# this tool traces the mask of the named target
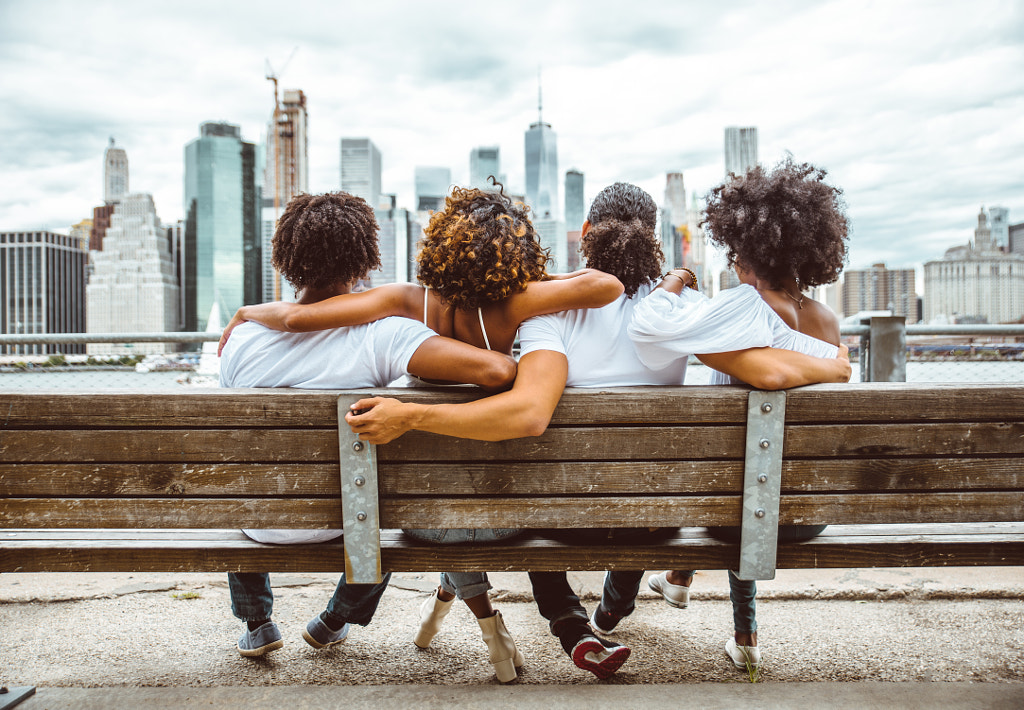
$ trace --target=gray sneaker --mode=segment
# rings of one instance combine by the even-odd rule
[[[321,649],[336,645],[344,642],[349,631],[350,626],[347,622],[339,631],[332,631],[328,625],[323,621],[320,615],[318,615],[309,621],[306,628],[303,632],[303,638],[314,648]]]
[[[246,631],[238,640],[237,647],[240,654],[246,657],[258,657],[270,651],[278,649],[283,646],[282,636],[277,626],[272,620],[251,631]]]

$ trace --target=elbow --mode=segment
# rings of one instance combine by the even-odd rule
[[[495,392],[507,390],[514,383],[517,372],[517,363],[511,356],[495,353],[496,357],[492,358],[487,367],[481,370],[478,384],[481,388]]]
[[[786,389],[796,385],[788,374],[775,370],[760,373],[757,377],[751,379],[749,384],[758,389],[772,391]]]
[[[301,322],[301,317],[296,314],[289,313],[282,318],[281,325],[283,331],[296,333],[305,331]]]
[[[519,437],[533,437],[540,436],[544,434],[550,422],[551,416],[551,412],[529,411],[523,414],[520,424],[520,430]]]

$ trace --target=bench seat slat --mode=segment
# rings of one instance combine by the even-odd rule
[[[384,527],[441,528],[456,527],[621,527],[624,520],[634,527],[689,525],[738,525],[741,500],[736,495],[702,496],[528,498],[524,499],[480,498],[449,499],[395,498],[380,500],[380,521]],[[295,499],[241,498],[177,499],[155,498],[111,499],[81,498],[41,499],[8,498],[0,509],[0,527],[52,527],[55,520],[67,527],[180,527],[184,528],[251,527],[341,528],[341,511],[337,501],[329,499]],[[780,505],[780,524],[844,524],[914,522],[1006,522],[1024,520],[1024,491],[910,494],[900,493],[807,494],[783,496]]]
[[[194,391],[147,393],[111,390],[64,392],[42,390],[5,394],[4,428],[39,427],[98,426],[130,420],[141,426],[192,426],[211,429],[224,426],[285,427],[317,426],[336,417],[337,391],[224,389],[204,391],[204,407],[194,406]],[[1008,412],[1024,413],[1024,385],[1016,383],[973,384],[967,389],[956,383],[859,383],[802,387],[789,391],[789,423],[834,422],[839,411],[847,422],[926,421],[1005,421]],[[552,426],[572,426],[600,421],[658,423],[689,420],[728,423],[745,423],[747,387],[697,387],[676,388],[654,387],[580,389],[569,388],[564,393],[552,420]],[[347,390],[361,395],[372,393],[425,403],[470,401],[484,395],[474,388],[437,390],[428,388]],[[880,399],[886,400],[886,407],[877,406]]]
[[[285,546],[261,545],[232,530],[202,530],[187,539],[168,538],[167,531],[137,531],[136,539],[126,540],[114,532],[102,530],[81,531],[86,537],[67,537],[64,531],[15,531],[17,539],[0,538],[0,572],[82,571],[105,572],[207,572],[250,571],[334,573],[343,569],[343,543]],[[684,528],[662,545],[596,545],[583,548],[534,536],[475,548],[425,545],[391,530],[382,531],[382,554],[385,571],[432,571],[606,569],[653,569],[676,568],[723,569],[733,566],[738,556],[737,546],[708,539],[702,529]],[[1024,526],[1017,524],[994,525],[957,525],[955,533],[935,525],[903,525],[880,535],[877,526],[836,526],[809,542],[779,545],[778,567],[822,568],[836,567],[1024,565]]]
[[[8,430],[0,440],[0,462],[196,462],[338,462],[337,432],[334,428],[289,430],[252,429],[246,430]],[[705,427],[680,426],[555,428],[541,436],[500,442],[485,442],[446,438],[443,447],[438,445],[439,436],[412,431],[378,450],[379,463],[406,461],[488,461],[635,460],[640,452],[645,460],[735,459],[744,448],[745,428],[737,426]],[[959,423],[786,426],[784,456],[793,457],[962,456],[1022,454],[1024,422],[969,422]]]
[[[639,488],[657,494],[734,493],[741,489],[743,475],[740,461],[705,461],[657,462],[615,461],[611,462],[515,463],[471,463],[454,466],[439,464],[380,464],[379,472],[382,497],[421,495],[559,495],[581,490],[604,495],[635,492]],[[276,463],[116,464],[81,463],[7,464],[0,469],[0,490],[5,496],[22,497],[74,495],[79,496],[157,496],[162,495],[223,496],[242,491],[253,496],[339,496],[340,490],[336,464],[326,462],[305,464]],[[783,462],[782,492],[961,490],[1024,489],[1024,467],[1019,456],[1008,457],[800,460]]]

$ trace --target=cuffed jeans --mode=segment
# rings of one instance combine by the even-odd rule
[[[518,529],[403,529],[404,533],[416,539],[434,544],[449,545],[476,542],[493,542],[508,539],[519,535],[522,531]],[[440,576],[440,585],[447,593],[456,595],[461,601],[488,592],[492,587],[485,572],[442,572]]]
[[[365,626],[370,623],[383,593],[387,587],[391,573],[386,573],[379,584],[347,584],[343,573],[326,611],[326,620],[333,628],[341,628],[346,622]],[[273,596],[268,573],[227,573],[233,614],[242,621],[248,622],[272,618]]]
[[[571,619],[581,620],[585,623],[589,621],[589,617],[579,598],[568,583],[566,572],[529,572],[534,597],[540,612],[549,622],[551,633],[557,636],[555,626],[560,622]]]

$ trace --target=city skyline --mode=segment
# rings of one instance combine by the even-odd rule
[[[382,191],[397,194],[399,206],[413,209],[415,165],[449,165],[456,185],[469,182],[468,154],[475,146],[498,146],[511,193],[525,192],[522,134],[536,118],[537,64],[544,66],[544,119],[558,130],[560,164],[576,166],[587,175],[585,202],[615,179],[635,182],[660,201],[666,173],[682,171],[689,191],[704,195],[725,174],[721,132],[728,126],[757,126],[761,163],[777,163],[789,149],[796,159],[822,165],[846,194],[852,226],[850,269],[885,261],[893,268],[920,264],[969,239],[979,205],[1008,207],[1010,224],[1024,222],[1024,128],[1019,120],[1024,97],[1024,9],[1011,3],[981,2],[936,13],[921,1],[890,6],[849,2],[783,3],[769,7],[740,1],[725,11],[694,3],[649,3],[640,11],[616,12],[610,4],[525,3],[522,12],[466,15],[445,7],[406,7],[382,24],[383,7],[320,8],[316,22],[306,13],[269,14],[234,3],[213,6],[184,2],[168,10],[119,2],[35,4],[16,0],[0,5],[0,37],[9,51],[1,56],[4,144],[0,149],[0,229],[67,231],[101,203],[100,156],[111,135],[131,155],[133,183],[153,194],[160,216],[169,222],[181,218],[183,170],[181,151],[202,121],[237,123],[246,139],[262,143],[274,98],[263,68],[267,59],[279,70],[281,89],[302,89],[309,99],[310,191],[339,189],[338,141],[345,136],[369,136],[382,151]],[[338,41],[333,29],[342,18],[365,29]],[[505,38],[478,31],[500,16]],[[155,44],[148,39],[156,29],[181,41]]]

